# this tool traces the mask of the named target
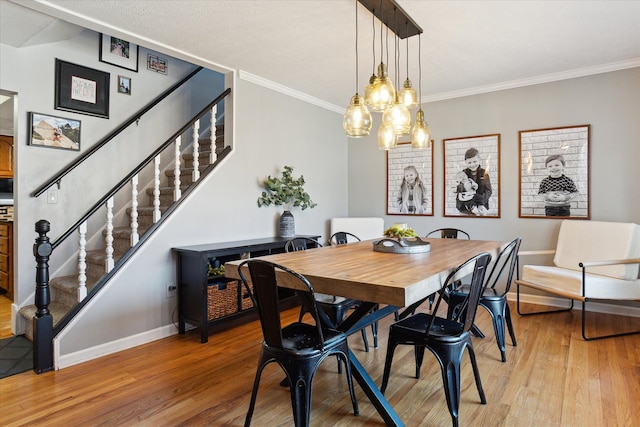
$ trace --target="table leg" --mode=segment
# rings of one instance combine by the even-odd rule
[[[394,426],[399,427],[404,425],[397,414],[353,352],[349,349],[349,357],[353,376],[356,380],[385,422],[387,426]],[[384,317],[392,313],[397,311],[400,307],[389,306],[385,306],[373,311],[370,311],[378,304],[368,303],[365,302],[358,308],[342,323],[337,328],[344,331],[349,335],[354,333]]]

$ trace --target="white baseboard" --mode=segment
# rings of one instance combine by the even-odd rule
[[[635,317],[640,317],[640,306],[628,306],[616,304],[599,303],[593,302],[587,302],[587,311],[601,313],[621,315]],[[520,296],[520,302],[557,307],[569,307],[569,300],[557,297],[544,296],[540,295],[525,294],[521,293]],[[507,295],[507,300],[516,302],[517,298],[516,292],[509,292]],[[577,300],[574,304],[574,310],[581,310],[581,302]]]
[[[174,335],[178,333],[175,325],[167,325],[156,329],[102,344],[73,353],[62,355],[60,353],[59,343],[54,339],[54,365],[55,370],[61,369],[111,354],[125,350],[144,344]]]

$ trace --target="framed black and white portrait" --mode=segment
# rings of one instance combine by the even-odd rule
[[[387,207],[386,211],[388,215],[412,215],[433,216],[433,141],[428,149],[414,149],[410,143],[399,143],[395,149],[387,151],[387,196],[386,201]]]
[[[523,218],[547,218],[551,219],[568,218],[590,219],[589,168],[589,153],[590,125],[573,126],[519,131],[520,149],[519,161],[520,177],[520,197],[519,216]]]
[[[444,217],[465,217],[500,218],[500,134],[485,135],[447,139],[443,139],[444,157]]]

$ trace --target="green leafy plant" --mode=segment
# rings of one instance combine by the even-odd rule
[[[259,207],[272,205],[279,206],[285,206],[285,211],[293,207],[299,207],[303,210],[315,207],[317,204],[312,201],[309,194],[304,189],[305,180],[302,175],[296,179],[292,175],[294,168],[291,166],[285,166],[281,177],[272,177],[269,175],[263,182],[265,189],[257,201]]]
[[[416,237],[418,237],[414,229],[406,227],[402,227],[397,225],[394,225],[383,231],[384,236],[393,238]]]

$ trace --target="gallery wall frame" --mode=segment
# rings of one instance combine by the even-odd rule
[[[400,143],[392,150],[387,151],[387,172],[386,211],[388,215],[400,215],[433,216],[433,140],[428,149],[414,149],[410,143]]]
[[[136,72],[138,72],[139,52],[139,47],[138,45],[116,37],[104,34],[100,34],[99,55],[99,61]]]
[[[166,59],[152,54],[148,54],[147,59],[147,69],[154,71],[161,74],[168,74],[168,64]]]
[[[500,134],[489,134],[485,135],[443,139],[444,171],[444,195],[443,216],[452,217],[500,218]]]
[[[80,151],[81,121],[73,119],[56,116],[34,112],[28,112],[29,136],[28,145],[71,150]]]
[[[74,112],[109,119],[109,95],[110,73],[67,62],[56,58],[55,65],[55,101],[54,108],[58,110]]]
[[[117,92],[122,94],[131,95],[131,78],[119,75],[118,78],[118,83]]]
[[[590,124],[519,131],[519,218],[575,219],[590,219]]]

